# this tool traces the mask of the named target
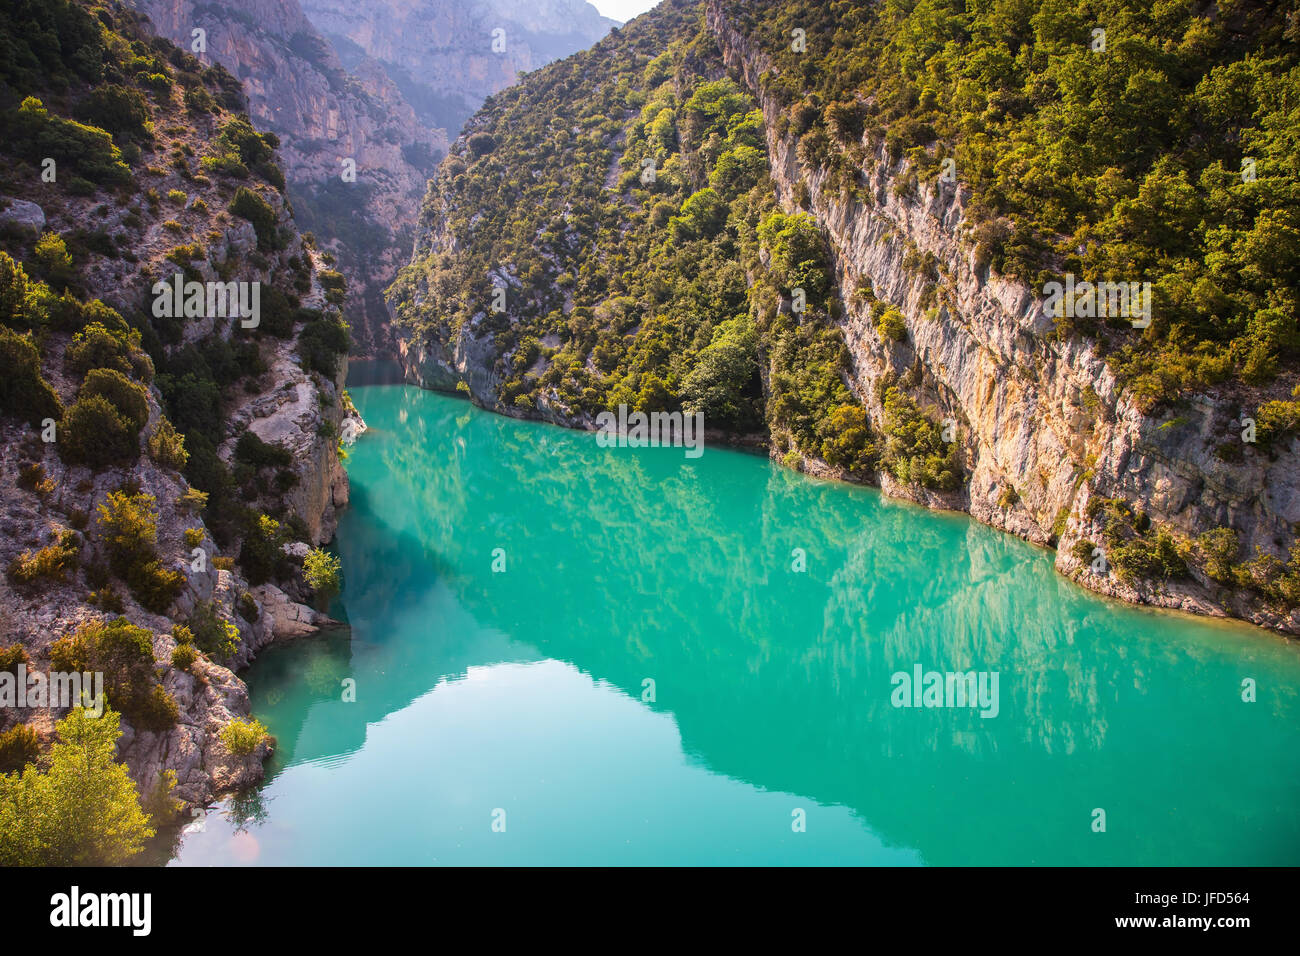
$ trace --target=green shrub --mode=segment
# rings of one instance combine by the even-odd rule
[[[186,110],[192,115],[201,115],[216,112],[218,108],[216,102],[208,91],[203,86],[195,86],[186,90],[183,99]]]
[[[858,404],[841,404],[832,412],[827,422],[828,437],[821,443],[821,456],[828,464],[856,473],[865,473],[876,467],[878,455],[865,409]]]
[[[73,339],[65,353],[65,365],[69,372],[81,376],[96,368],[108,368],[129,375],[137,368],[133,353],[138,349],[139,333],[127,333],[125,324],[118,315],[116,320],[122,324],[121,331],[111,329],[99,321],[89,322]]]
[[[64,239],[58,234],[48,231],[40,236],[34,248],[34,257],[44,270],[46,275],[65,284],[73,278],[73,265]]]
[[[218,606],[213,601],[201,601],[196,604],[186,626],[192,635],[193,643],[210,658],[221,663],[228,661],[238,648],[240,637],[238,627],[221,616]]]
[[[54,491],[55,485],[53,479],[47,478],[42,464],[35,462],[20,466],[18,478],[16,484],[20,488],[34,492],[42,497],[46,497]]]
[[[63,460],[72,465],[84,465],[93,469],[130,464],[139,457],[139,432],[122,416],[114,405],[100,395],[92,395],[77,400],[65,413],[58,431],[58,449]]]
[[[1203,569],[1210,578],[1222,584],[1239,584],[1240,571],[1239,558],[1240,547],[1237,533],[1231,528],[1216,528],[1202,534],[1195,540],[1194,551],[1200,559]]]
[[[113,83],[109,83],[90,91],[78,105],[76,113],[78,118],[91,123],[109,132],[120,142],[127,138],[146,144],[152,137],[150,131],[150,111],[145,98],[138,92]]]
[[[1300,401],[1270,401],[1261,406],[1257,413],[1257,441],[1263,446],[1268,447],[1281,446],[1282,442],[1300,432]]]
[[[144,493],[133,494],[126,491],[108,492],[106,503],[98,507],[98,522],[109,559],[110,569],[123,578],[132,565],[155,558],[157,531],[156,498]]]
[[[66,581],[68,574],[75,572],[80,551],[79,535],[72,531],[64,531],[57,542],[35,552],[27,551],[12,560],[7,571],[9,577],[15,584],[29,584],[39,580],[54,582]]]
[[[137,601],[146,609],[156,614],[165,614],[182,591],[186,581],[185,575],[179,571],[166,569],[158,558],[135,564],[129,571],[125,579]]]
[[[275,209],[255,192],[244,187],[239,187],[229,207],[231,213],[247,220],[253,224],[258,238],[258,246],[261,251],[268,252],[281,247],[278,241],[277,230],[277,215]]]
[[[346,354],[351,346],[347,327],[340,319],[331,315],[308,323],[299,335],[298,348],[304,367],[310,371],[315,371],[331,379],[337,374],[339,357]]]
[[[304,560],[304,577],[309,587],[322,597],[328,598],[338,593],[341,587],[342,573],[340,558],[319,548],[311,548]]]
[[[198,657],[198,653],[192,644],[182,643],[174,647],[171,658],[171,663],[174,669],[188,672],[193,666]]]
[[[25,648],[20,643],[0,647],[0,672],[7,672],[16,675],[19,664],[30,664],[30,659]]]
[[[293,465],[293,456],[289,450],[280,445],[263,442],[253,431],[245,431],[237,441],[234,451],[234,459],[257,469],[268,467],[284,468]]]
[[[45,767],[30,765],[19,775],[0,777],[0,866],[101,866],[122,864],[140,852],[155,833],[139,803],[139,793],[124,764],[115,762],[116,740],[121,736],[119,714],[107,709],[98,719],[90,718],[82,708],[76,708],[55,726],[59,739],[52,748]]]
[[[161,731],[174,725],[177,714],[176,704],[157,681],[151,633],[120,617],[104,623],[92,622],[84,624],[71,634],[56,641],[51,647],[51,663],[54,670],[103,672],[106,693],[110,702],[139,729]]]
[[[39,429],[46,418],[57,420],[63,416],[62,404],[57,395],[41,374],[40,357],[35,346],[25,337],[8,328],[0,326],[0,414],[12,415]]]
[[[251,719],[234,719],[221,731],[220,738],[230,752],[237,756],[247,756],[253,753],[269,736],[267,729],[261,722]]]
[[[899,342],[906,341],[908,332],[906,322],[902,313],[895,306],[887,306],[881,312],[876,322],[876,327],[881,337],[888,341]]]
[[[1153,540],[1141,536],[1111,547],[1108,552],[1108,559],[1123,580],[1181,578],[1187,576],[1187,566],[1178,544],[1167,529],[1159,527]]]
[[[108,493],[107,502],[98,508],[100,529],[108,556],[110,570],[125,581],[140,604],[154,613],[165,613],[183,589],[186,578],[181,572],[164,568],[156,553],[157,527],[156,499],[151,495],[118,491]]]
[[[123,184],[130,182],[131,174],[123,159],[123,154],[106,131],[50,114],[39,99],[27,96],[17,112],[5,117],[10,149],[19,154],[54,158],[61,172],[66,169],[100,185]]]
[[[894,387],[888,387],[884,398],[886,447],[882,462],[897,480],[939,490],[953,490],[961,484],[961,469],[956,456],[956,443],[945,446],[939,425],[921,413],[913,401]]]
[[[288,576],[291,570],[287,557],[282,550],[287,538],[279,522],[264,514],[259,516],[247,526],[239,557],[239,563],[249,583],[257,585]]]
[[[177,471],[183,470],[187,465],[189,456],[185,448],[185,436],[178,432],[169,420],[164,415],[146,439],[146,448],[151,458],[164,467]]]
[[[131,381],[119,371],[107,368],[95,368],[87,373],[79,392],[79,397],[83,398],[98,395],[108,400],[133,427],[137,435],[149,419],[148,392],[144,387]]]
[[[34,728],[26,724],[19,724],[14,727],[0,733],[0,774],[7,774],[21,771],[26,765],[34,763],[40,755],[39,740]]]
[[[326,269],[318,271],[317,275],[328,302],[338,305],[342,303],[346,294],[346,282],[344,276],[336,270]]]

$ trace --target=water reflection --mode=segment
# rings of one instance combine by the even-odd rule
[[[812,481],[739,454],[712,449],[697,462],[672,449],[600,449],[592,437],[488,415],[457,401],[408,388],[379,386],[354,393],[372,428],[352,455],[354,498],[338,534],[347,584],[335,613],[346,616],[352,631],[268,653],[250,680],[259,713],[281,738],[271,775],[298,764],[341,759],[365,747],[370,730],[479,666],[561,660],[675,724],[684,751],[710,774],[844,808],[890,846],[915,848],[928,863],[1195,863],[1296,862],[1300,836],[1291,808],[1299,796],[1295,694],[1300,668],[1295,648],[1254,631],[1121,607],[1083,593],[1053,573],[1048,555],[959,516],[931,514],[865,490]],[[1001,714],[988,721],[972,709],[896,709],[890,704],[891,675],[917,665],[940,671],[998,671]],[[1265,675],[1257,705],[1242,705],[1238,685],[1243,674]],[[1100,838],[1088,826],[1092,808],[1106,807],[1113,831]],[[356,704],[339,703],[343,679],[356,680]],[[646,679],[654,680],[654,700],[643,699]],[[808,571],[791,570],[800,549]],[[491,570],[503,551],[507,571]]]

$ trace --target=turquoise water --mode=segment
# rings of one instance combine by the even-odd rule
[[[1053,573],[1051,555],[959,516],[930,513],[865,489],[811,480],[746,454],[711,448],[697,460],[676,449],[600,449],[592,435],[490,415],[458,400],[401,385],[354,388],[353,397],[371,428],[350,453],[353,502],[338,530],[347,585],[334,610],[352,629],[271,649],[246,674],[255,711],[280,741],[263,789],[213,810],[179,850],[179,864],[1300,864],[1300,649],[1260,630],[1116,605],[1080,590]],[[973,707],[894,707],[892,674],[924,670],[998,672],[998,715],[985,718]],[[1256,681],[1257,702],[1242,702],[1245,678]],[[795,548],[805,552],[806,572],[792,571]],[[355,702],[342,700],[346,679],[355,680]],[[1105,832],[1093,832],[1096,809],[1105,811]]]

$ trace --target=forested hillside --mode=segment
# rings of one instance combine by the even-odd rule
[[[1068,272],[1091,281],[1151,281],[1155,288],[1154,323],[1139,336],[1122,319],[1070,318],[1062,333],[1082,332],[1113,341],[1112,367],[1146,407],[1184,392],[1233,381],[1265,386],[1279,376],[1291,387],[1300,351],[1300,98],[1300,12],[1269,3],[1149,3],[1136,0],[965,3],[940,0],[878,3],[748,0],[720,3],[738,27],[770,51],[773,67],[763,87],[780,103],[805,155],[843,190],[861,189],[856,171],[882,142],[891,159],[907,158],[909,171],[900,188],[940,176],[944,159],[953,159],[956,178],[971,191],[967,222],[980,261],[1037,289]],[[807,34],[807,53],[796,53],[788,39],[797,28]]]
[[[450,341],[464,332],[493,341],[498,403],[574,421],[622,404],[638,409],[703,411],[709,427],[734,433],[789,432],[800,445],[848,467],[866,467],[872,456],[862,413],[841,378],[847,363],[841,337],[827,319],[836,308],[823,241],[812,217],[779,211],[769,177],[762,118],[754,100],[726,72],[696,3],[668,2],[592,50],[555,65],[489,101],[432,185],[424,210],[426,228],[437,226],[391,291],[396,322]],[[780,289],[805,288],[807,310],[796,314]],[[505,311],[492,311],[496,287],[507,288]]]
[[[462,390],[488,408],[588,428],[602,409],[704,411],[711,434],[766,442],[774,457],[810,471],[881,483],[892,493],[956,509],[1058,549],[1058,568],[1090,586],[1126,598],[1300,627],[1293,440],[1300,427],[1297,387],[1300,196],[1295,176],[1300,93],[1295,17],[1270,6],[1023,3],[668,0],[589,51],[543,69],[486,103],[429,186],[415,256],[389,292],[410,376],[428,387]],[[1067,281],[1151,283],[1151,324],[1090,311],[1048,315],[1046,284]]]

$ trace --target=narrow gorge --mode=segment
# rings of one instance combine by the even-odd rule
[[[669,298],[617,269],[676,268],[680,248],[744,257],[749,313],[756,323],[770,454],[813,474],[877,483],[889,494],[957,511],[1056,551],[1056,568],[1083,586],[1127,601],[1244,619],[1287,633],[1300,633],[1295,594],[1295,525],[1300,516],[1292,362],[1264,388],[1233,383],[1176,390],[1157,402],[1120,379],[1109,358],[1125,334],[1062,328],[1045,308],[1043,289],[990,266],[987,235],[1016,228],[1011,218],[970,218],[971,189],[957,176],[941,178],[942,144],[925,139],[906,156],[882,129],[863,124],[871,103],[828,103],[800,88],[796,61],[822,67],[834,27],[808,32],[806,55],[789,52],[791,30],[818,17],[811,9],[782,11],[710,0],[707,4],[667,3],[584,55],[542,71],[472,119],[431,186],[414,260],[390,292],[408,378],[427,387],[465,391],[484,408],[591,429],[597,410],[624,402],[646,410],[693,407],[686,360],[643,355],[649,324],[676,326],[678,347],[699,354],[720,321],[746,309],[734,280],[717,319],[679,318],[681,289]],[[826,287],[805,291],[826,301],[800,318],[842,337],[846,360],[838,374],[853,397],[828,403],[810,441],[786,424],[778,378],[800,362],[771,330],[792,314],[794,278],[777,264],[754,211],[768,189],[785,217],[810,216],[826,242]],[[825,436],[856,420],[850,406],[861,406],[874,449],[857,461],[824,451]],[[927,434],[897,439],[949,464],[928,479],[890,460],[894,434],[913,421]],[[743,105],[710,126],[712,105],[743,94],[756,108],[761,144],[735,138]],[[554,109],[578,119],[571,131],[524,126],[523,114]],[[681,228],[703,199],[734,238],[721,238],[716,223],[688,236]],[[587,227],[584,209],[621,222],[621,237]],[[560,218],[547,221],[510,210],[517,203],[538,202]],[[488,303],[495,287],[508,289],[512,305],[500,316]],[[760,160],[771,180],[745,192],[746,177]],[[589,256],[614,258],[608,271],[583,260]],[[649,162],[657,165],[656,180],[637,179]],[[662,378],[647,391],[642,369]],[[761,416],[753,416],[738,430],[754,432]]]

